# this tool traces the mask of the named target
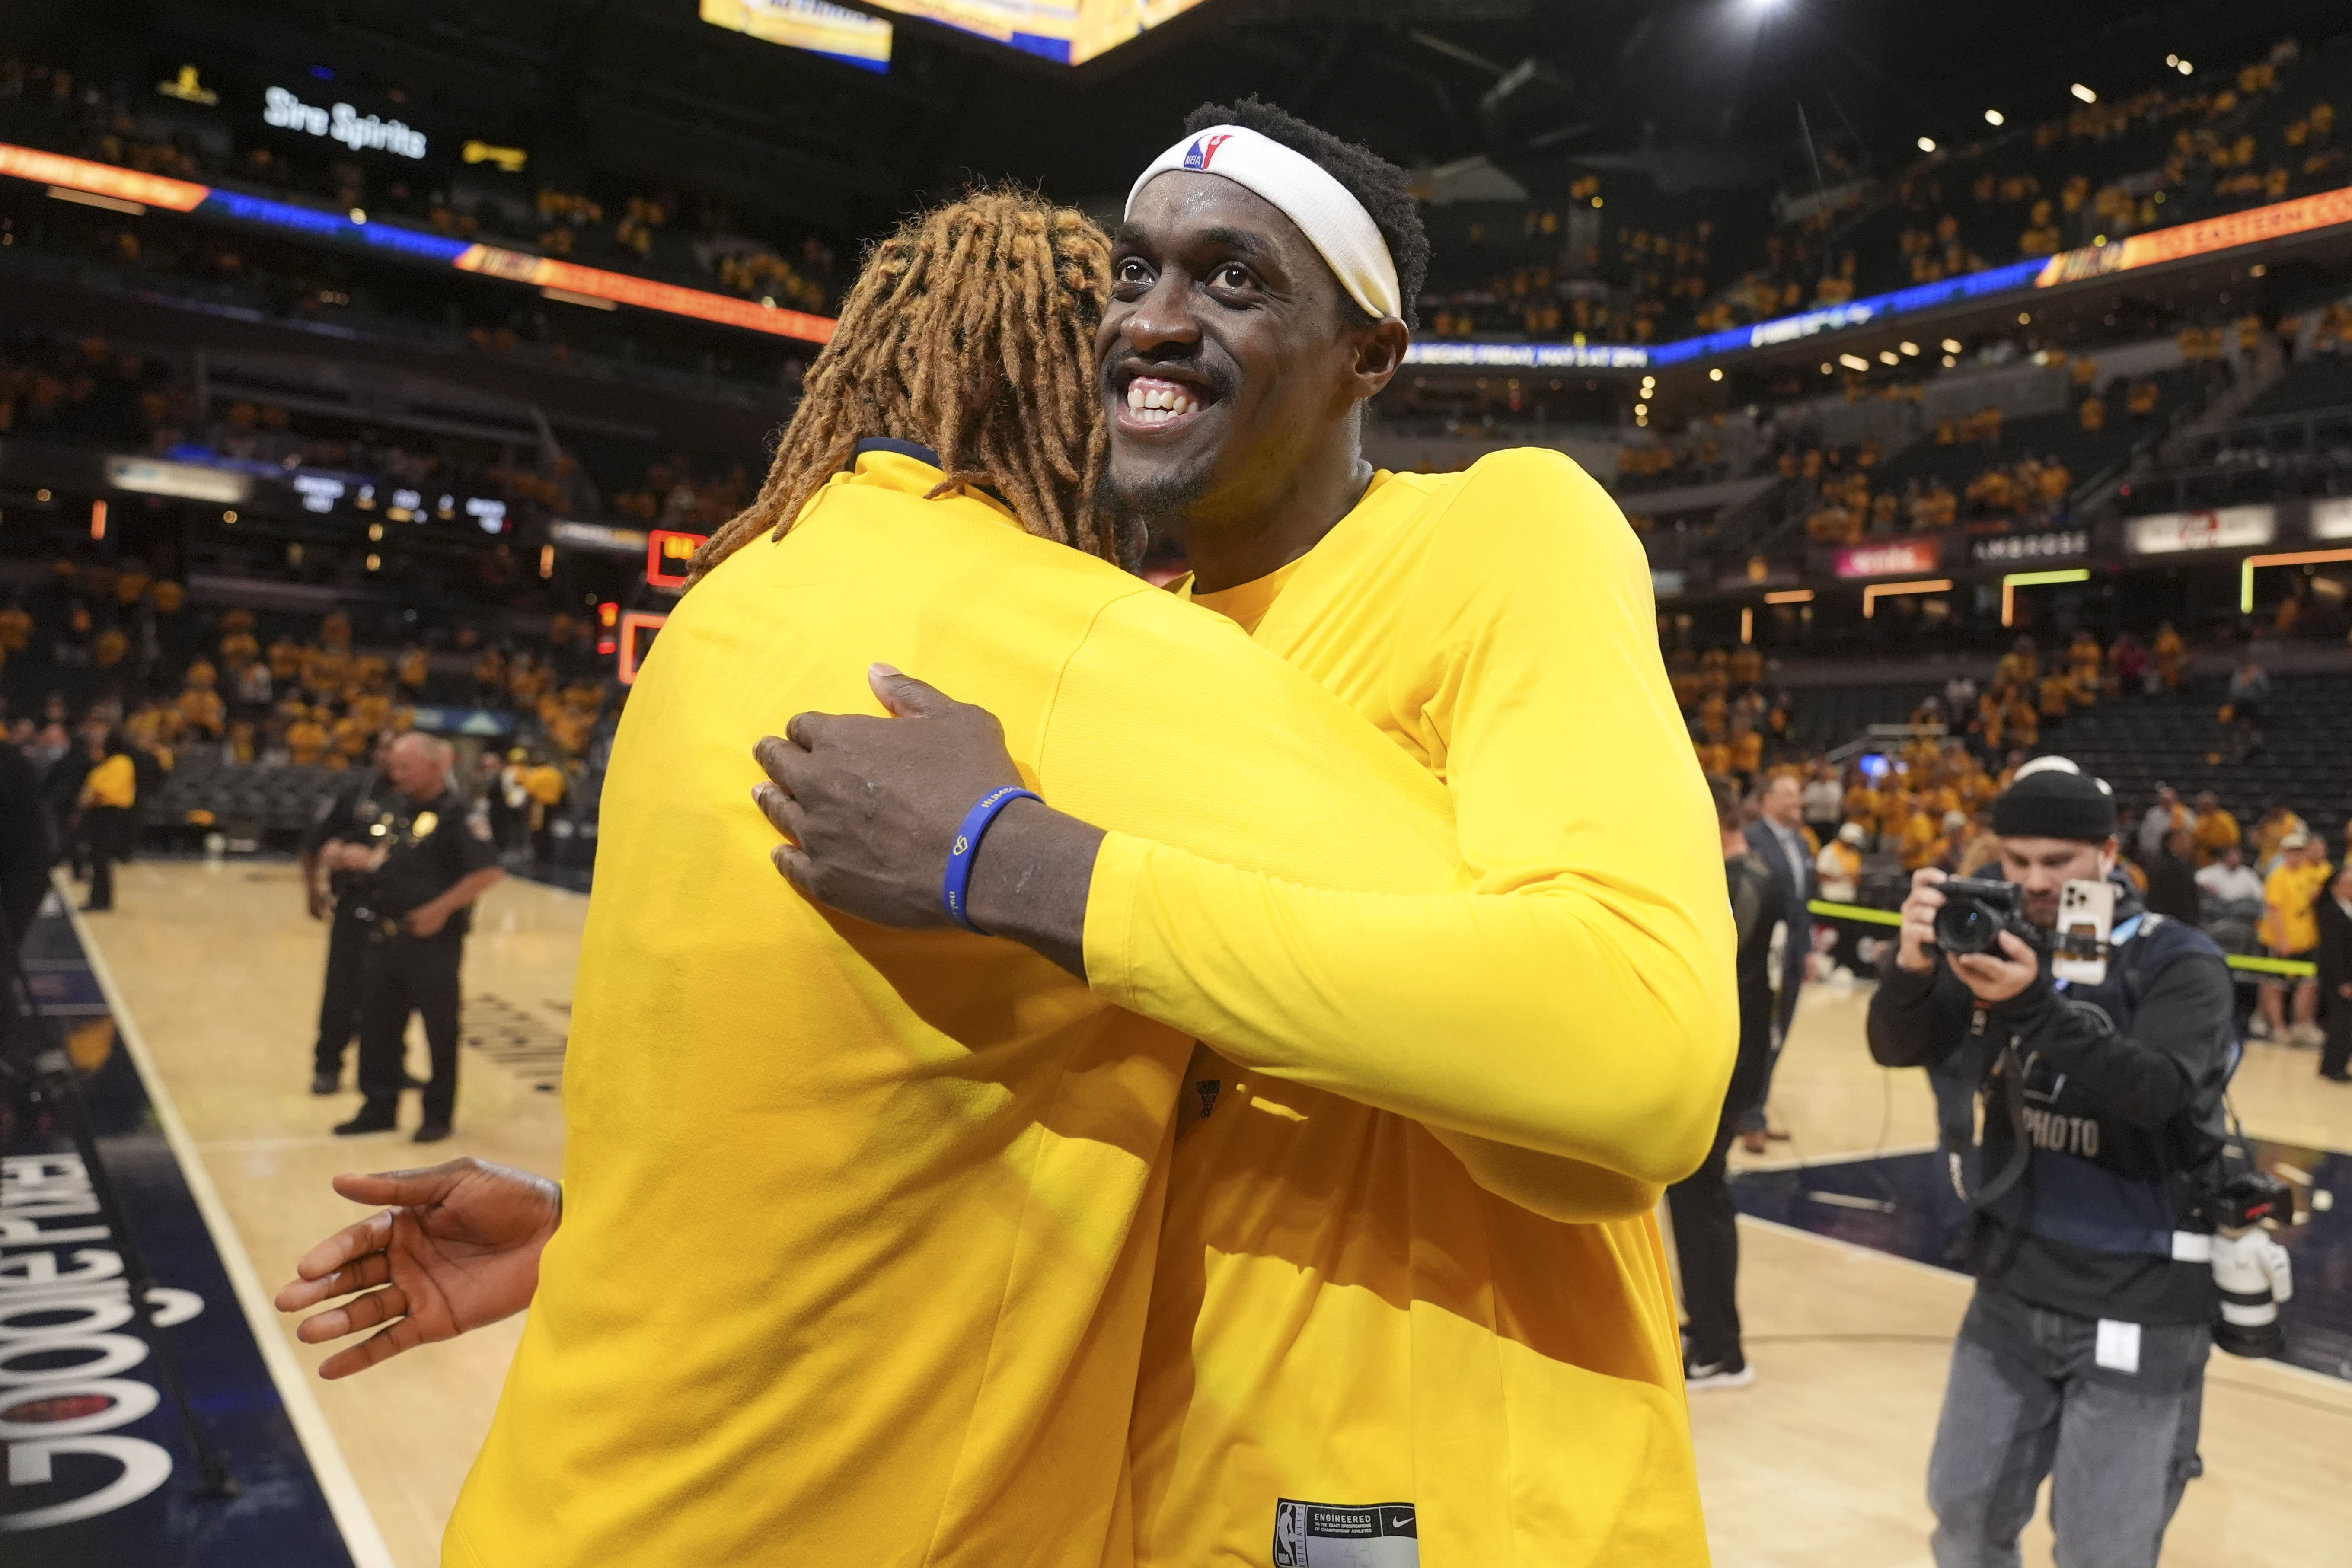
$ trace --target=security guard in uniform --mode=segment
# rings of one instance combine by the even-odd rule
[[[378,747],[373,766],[320,802],[316,817],[302,839],[299,855],[308,911],[312,919],[330,919],[330,941],[314,1057],[313,1094],[329,1096],[339,1089],[343,1053],[359,1032],[361,982],[366,938],[352,894],[356,873],[339,870],[328,872],[324,889],[320,884],[320,855],[331,841],[360,841],[394,794],[383,773],[387,741]]]
[[[358,873],[351,897],[366,941],[362,974],[359,1080],[365,1100],[358,1115],[333,1130],[345,1135],[388,1130],[395,1126],[406,1024],[412,1011],[422,1015],[433,1067],[415,1141],[429,1144],[449,1135],[457,1086],[460,962],[471,903],[503,876],[492,843],[468,821],[466,803],[448,785],[452,747],[437,738],[413,732],[396,737],[385,753],[384,771],[396,797],[362,832],[327,846],[325,864]]]

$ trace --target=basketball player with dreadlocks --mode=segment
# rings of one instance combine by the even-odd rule
[[[1459,1447],[1483,1423],[1492,1427],[1505,1396],[1520,1402],[1520,1433],[1491,1432],[1507,1456],[1517,1455],[1494,1479],[1508,1505],[1483,1531],[1432,1532],[1450,1545],[1454,1539],[1499,1543],[1503,1560],[1562,1561],[1646,1553],[1651,1562],[1689,1556],[1698,1526],[1678,1401],[1658,1399],[1659,1364],[1673,1366],[1671,1316],[1659,1312],[1655,1238],[1643,1219],[1629,1231],[1571,1228],[1540,1219],[1492,1196],[1500,1193],[1561,1218],[1636,1216],[1654,1200],[1657,1183],[1690,1162],[1681,1132],[1683,1087],[1719,1077],[1708,1009],[1721,999],[1712,996],[1705,958],[1690,964],[1691,979],[1654,1012],[1671,1026],[1654,1041],[1654,1071],[1627,1073],[1604,1062],[1596,1074],[1615,1103],[1577,1104],[1580,1095],[1541,1079],[1543,1054],[1557,1053],[1549,1035],[1561,1020],[1541,1006],[1526,1005],[1527,921],[1484,896],[1494,956],[1485,957],[1455,943],[1421,978],[1439,1007],[1454,1009],[1454,1025],[1471,1049],[1450,1062],[1411,1066],[1400,1073],[1391,1039],[1376,1039],[1371,1058],[1337,1031],[1307,1030],[1279,1065],[1296,1078],[1325,1088],[1385,1099],[1392,1108],[1428,1122],[1425,1130],[1394,1115],[1350,1125],[1330,1095],[1190,1073],[1202,1120],[1216,1126],[1189,1130],[1184,1146],[1194,1167],[1186,1179],[1206,1190],[1212,1184],[1238,1197],[1219,1205],[1181,1194],[1161,1267],[1168,1276],[1153,1308],[1158,1364],[1136,1415],[1137,1492],[1152,1511],[1141,1523],[1141,1556],[1158,1563],[1206,1560],[1196,1548],[1234,1547],[1289,1530],[1297,1537],[1289,1551],[1331,1524],[1322,1510],[1285,1498],[1278,1512],[1272,1494],[1255,1486],[1265,1466],[1244,1464],[1237,1486],[1207,1488],[1197,1500],[1207,1506],[1187,1531],[1169,1528],[1206,1476],[1255,1446],[1313,1434],[1333,1451],[1315,1464],[1320,1475],[1378,1483],[1397,1497],[1434,1494],[1448,1515],[1458,1511],[1460,1476],[1486,1456],[1439,1471],[1419,1489],[1386,1487],[1401,1457],[1409,1474],[1428,1457],[1415,1452],[1433,1441]],[[1591,1399],[1559,1406],[1559,1387],[1498,1375],[1491,1364],[1471,1369],[1486,1381],[1446,1401],[1432,1387],[1416,1395],[1430,1418],[1404,1431],[1391,1419],[1350,1416],[1362,1404],[1353,1364],[1303,1365],[1304,1377],[1274,1375],[1286,1364],[1329,1353],[1362,1324],[1297,1297],[1301,1315],[1336,1322],[1339,1336],[1298,1333],[1280,1319],[1254,1318],[1231,1281],[1202,1295],[1201,1238],[1222,1225],[1221,1243],[1252,1198],[1258,1211],[1286,1226],[1318,1207],[1328,1211],[1298,1233],[1330,1252],[1309,1262],[1335,1285],[1348,1285],[1353,1267],[1375,1259],[1418,1205],[1452,1206],[1451,1219],[1480,1237],[1482,1254],[1454,1272],[1449,1291],[1426,1265],[1406,1289],[1426,1308],[1484,1316],[1475,1297],[1493,1291],[1510,1312],[1539,1301],[1544,1271],[1567,1259],[1584,1320],[1581,1334],[1564,1333],[1557,1322],[1525,1340],[1525,1354],[1562,1358],[1569,1370],[1596,1388],[1623,1383],[1635,1392],[1617,1403],[1632,1410],[1612,1430],[1557,1445],[1551,1462],[1581,1469],[1565,1482],[1577,1499],[1599,1498],[1562,1508],[1562,1481],[1530,1482],[1531,1449],[1555,1444],[1561,1432],[1595,1424],[1607,1412]],[[801,518],[788,538],[803,540],[835,502],[803,514],[801,501],[822,485],[836,459],[856,454],[858,429],[894,428],[889,412],[873,406],[855,410],[829,432],[816,419],[821,375],[783,451],[761,504],[711,546],[709,556],[721,559],[759,533]],[[1416,834],[1362,834],[1321,804],[1311,825],[1293,825],[1293,839],[1335,830],[1346,842],[1318,875],[1295,880],[1376,894],[1425,893],[1461,884],[1449,840],[1446,865],[1426,854]],[[1232,1103],[1313,1123],[1312,1134],[1289,1146],[1253,1149],[1228,1137],[1236,1118],[1214,1119],[1220,1091],[1229,1081]],[[1685,951],[1704,952],[1715,935],[1708,929],[1706,894],[1683,901],[1668,887],[1651,900],[1649,913],[1658,925],[1677,927]],[[383,1257],[387,1221],[382,1217],[314,1251],[305,1272],[323,1276],[356,1254]],[[343,1354],[358,1365],[425,1339],[467,1328],[466,1311],[445,1312],[397,1338],[415,1315],[366,1347]],[[1224,1406],[1234,1390],[1255,1384],[1266,1401],[1292,1406],[1289,1432],[1234,1420]],[[1218,745],[1245,744],[1246,715],[1223,707],[1214,683],[1179,682],[1184,699],[1224,725]],[[409,1202],[431,1196],[429,1180],[345,1179],[344,1191],[365,1201]],[[1153,698],[1148,675],[1130,672],[1129,691],[1145,705],[1119,716],[1131,730],[1139,713],[1147,726],[1165,727],[1172,716]],[[304,1329],[315,1340],[381,1321],[391,1310],[368,1309],[362,1296],[355,1316],[333,1313]],[[1413,1533],[1413,1502],[1371,1511],[1385,1532]],[[301,1304],[373,1279],[328,1280],[293,1289]],[[1377,1368],[1365,1385],[1378,1401],[1394,1394],[1403,1364]],[[1418,1348],[1376,1333],[1365,1337],[1362,1352],[1373,1359]],[[1082,1521],[1067,1507],[1033,1522],[1060,1539]],[[994,894],[974,885],[969,915],[985,925],[994,919]],[[1147,795],[1154,769],[1165,765],[1156,751],[1129,758]],[[1026,778],[1052,790],[1051,773],[1039,763],[1018,771],[1003,761],[1005,781]],[[1216,848],[1203,854],[1229,865],[1250,860],[1250,847]],[[1328,753],[1334,769],[1379,784],[1385,777],[1360,776],[1360,760]],[[1108,727],[1088,739],[1123,754],[1129,742]],[[1574,1149],[1596,1156],[1593,1166],[1545,1155],[1544,1147]],[[1384,1448],[1391,1449],[1387,1473],[1352,1461]],[[1321,319],[1339,320],[1335,287],[1321,296]],[[1221,1145],[1234,1166],[1229,1172],[1201,1154]],[[1245,1038],[1235,1060],[1267,1057]],[[1313,304],[1312,274],[1292,263],[1307,286],[1297,290]],[[1422,773],[1422,802],[1444,798]],[[1188,762],[1184,782],[1194,789],[1209,786]],[[1370,380],[1384,381],[1394,358],[1379,361]],[[1055,954],[1067,968],[1080,962],[1074,946]],[[859,314],[845,310],[843,348]],[[939,1537],[943,1562],[961,1549]],[[797,451],[804,466],[787,473],[786,459]],[[1434,909],[1433,928],[1444,938],[1444,909]],[[1350,1191],[1348,1202],[1326,1201],[1330,1190]],[[1281,1249],[1259,1246],[1265,1260],[1279,1260]],[[1173,846],[1173,835],[1153,830],[1157,842]],[[1098,549],[1108,541],[1100,528],[1091,538]],[[1138,812],[1114,808],[1113,816],[1134,820]],[[676,648],[676,622],[663,646]],[[1364,844],[1379,844],[1376,855],[1362,853]]]

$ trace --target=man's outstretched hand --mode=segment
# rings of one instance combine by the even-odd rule
[[[958,830],[973,805],[995,789],[1023,783],[996,716],[884,664],[870,669],[868,681],[890,716],[795,715],[782,737],[766,737],[753,749],[771,782],[754,788],[754,800],[785,841],[771,852],[776,866],[803,894],[829,908],[885,926],[920,930],[953,925],[942,899],[942,878]],[[979,928],[1023,942],[1081,976],[1085,901],[1101,831],[1033,801],[1018,800],[1000,813],[974,862],[966,910]]]
[[[350,1375],[424,1343],[446,1340],[528,1307],[536,1290],[541,1253],[561,1221],[561,1191],[544,1177],[467,1157],[423,1170],[335,1176],[336,1192],[354,1202],[391,1206],[318,1243],[298,1261],[299,1279],[282,1287],[275,1301],[278,1311],[295,1313],[343,1295],[355,1298],[308,1318],[297,1329],[306,1343],[323,1343],[389,1322],[389,1327],[331,1356],[319,1370],[327,1380]]]

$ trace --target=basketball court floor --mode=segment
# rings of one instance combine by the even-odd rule
[[[467,954],[464,1071],[454,1140],[418,1149],[403,1134],[336,1140],[327,1130],[357,1103],[307,1092],[325,927],[307,918],[290,865],[145,863],[124,870],[113,913],[66,920],[54,900],[44,953],[54,996],[114,1025],[124,1094],[147,1096],[170,1190],[187,1189],[187,1207],[134,1213],[163,1284],[175,1284],[162,1257],[173,1226],[209,1232],[235,1299],[206,1301],[220,1328],[249,1328],[256,1389],[197,1395],[200,1409],[269,1416],[233,1443],[232,1466],[257,1464],[277,1431],[310,1474],[271,1483],[341,1534],[343,1549],[296,1547],[222,1561],[426,1565],[495,1404],[520,1318],[331,1385],[310,1375],[326,1352],[299,1344],[266,1301],[308,1245],[362,1213],[329,1189],[334,1172],[421,1166],[465,1153],[553,1174],[561,1157],[560,1069],[584,897],[512,879],[486,897]],[[1862,1045],[1863,988],[1809,989],[1776,1082],[1775,1116],[1792,1136],[1742,1175],[1742,1302],[1755,1385],[1693,1398],[1694,1426],[1716,1561],[1728,1568],[1909,1568],[1928,1563],[1923,1481],[1949,1347],[1970,1285],[1932,1261],[1933,1103],[1921,1074],[1877,1070]],[[2352,1536],[2352,1091],[2318,1082],[2311,1053],[2255,1045],[2237,1081],[2235,1105],[2269,1164],[2300,1183],[2310,1220],[2289,1235],[2299,1291],[2289,1314],[2295,1364],[2213,1357],[2205,1413],[2205,1476],[2189,1490],[2164,1559],[2183,1568],[2300,1568],[2342,1561]],[[2047,1527],[2036,1522],[2026,1561],[2050,1562]],[[189,1500],[175,1474],[173,1511],[227,1506]]]

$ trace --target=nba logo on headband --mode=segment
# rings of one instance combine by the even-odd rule
[[[1217,151],[1231,136],[1223,134],[1202,135],[1194,141],[1185,153],[1182,167],[1187,171],[1202,171],[1207,170]]]

